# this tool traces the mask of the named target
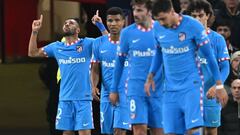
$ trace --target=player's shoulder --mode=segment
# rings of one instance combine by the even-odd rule
[[[154,30],[158,30],[157,31],[161,29],[161,30],[165,30],[166,28],[159,23],[158,21],[154,21],[153,28],[154,26]]]
[[[210,36],[211,36],[216,39],[223,40],[225,40],[223,36],[215,31],[210,29]]]
[[[133,31],[137,29],[136,23],[134,23],[122,29],[123,34],[124,33],[127,33]]]
[[[95,38],[85,37],[83,38],[81,38],[80,41],[86,43],[90,42],[94,42]]]
[[[212,35],[217,38],[225,38],[223,36],[215,31],[210,29]]]
[[[54,42],[52,42],[45,46],[49,46],[49,45],[53,47],[56,47],[64,45],[64,42],[56,41]]]
[[[108,35],[103,35],[101,36],[96,38],[95,40],[104,40],[108,39]]]
[[[108,35],[103,35],[95,39],[94,43],[97,44],[101,45],[102,43],[107,41],[108,39]]]
[[[197,20],[191,16],[187,15],[181,15],[183,20],[187,21],[188,22],[196,22]]]
[[[96,38],[83,37],[85,38],[82,38],[79,40],[79,44],[82,44],[84,46],[92,45],[94,43],[95,39]]]
[[[188,15],[182,15],[183,18],[182,19],[186,25],[191,26],[197,26],[202,24],[199,22],[199,21],[192,17]]]

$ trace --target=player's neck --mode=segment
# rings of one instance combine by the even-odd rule
[[[65,37],[66,39],[66,44],[72,45],[71,44],[76,42],[80,39],[76,36],[67,36]]]
[[[148,18],[145,22],[138,24],[137,23],[137,28],[142,31],[145,32],[146,32],[150,31],[153,27],[153,25],[154,21],[150,18]]]
[[[141,24],[140,24],[143,28],[148,29],[152,27],[152,20],[149,16],[146,21]]]
[[[205,28],[207,36],[211,31],[210,28],[206,26]]]
[[[108,34],[108,40],[113,44],[119,44],[119,36],[120,38],[119,34],[110,34],[112,33]]]
[[[120,35],[118,34],[111,34],[110,32],[110,39],[113,41],[119,41],[119,39]]]
[[[170,25],[172,25],[172,28],[176,28],[180,25],[182,20],[182,16],[176,13],[174,13],[174,17],[172,22],[174,22]]]

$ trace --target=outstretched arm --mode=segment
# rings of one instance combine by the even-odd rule
[[[42,25],[43,15],[42,16],[41,14],[40,19],[36,20],[33,21],[32,26],[32,32],[30,38],[28,50],[28,56],[33,57],[44,57],[46,56],[41,48],[37,48],[37,37],[39,30],[40,29]]]
[[[91,19],[93,24],[97,26],[100,31],[101,31],[102,35],[104,35],[108,34],[108,32],[103,23],[101,17],[99,17],[99,12],[97,9],[96,14],[91,18],[93,19]]]

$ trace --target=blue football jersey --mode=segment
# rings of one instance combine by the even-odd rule
[[[110,39],[110,35],[103,35],[95,40],[94,44],[93,53],[93,62],[99,62],[101,65],[101,69],[102,73],[101,75],[102,79],[101,92],[101,102],[109,102],[109,98],[110,88],[112,83],[113,75],[113,70],[115,66],[115,60],[117,53],[117,49],[119,46],[119,41],[113,41]],[[127,69],[128,65],[128,61],[126,60],[124,64],[125,64],[120,81],[118,88],[118,92],[121,93],[125,93],[125,83],[127,78],[127,74],[128,70]]]
[[[221,35],[216,32],[209,29],[207,32],[210,42],[212,50],[216,59],[218,62],[219,63],[230,59],[230,57],[228,53],[228,51],[225,40],[224,39]],[[210,100],[205,100],[207,99],[206,94],[210,87],[214,85],[216,85],[215,84],[211,70],[209,69],[208,62],[203,56],[200,50],[199,52],[199,57],[201,65],[201,69],[204,77],[204,91],[205,95],[204,99],[204,105],[210,106],[217,105],[216,101]],[[227,78],[227,76],[223,77],[226,78]],[[224,84],[224,81],[223,82]]]
[[[59,100],[92,100],[91,90],[90,85],[90,68],[89,70],[92,53],[92,47],[94,40],[95,39],[87,38],[82,38],[84,39],[79,39],[75,44],[69,45],[64,44],[66,43],[60,42],[54,42],[48,45],[43,48],[44,51],[48,57],[53,57],[56,59],[60,69],[61,79],[60,89]]]
[[[191,17],[183,15],[179,16],[180,23],[174,28],[167,28],[162,26],[156,21],[154,28],[154,35],[158,45],[157,46],[161,53],[163,59],[162,61],[164,65],[165,81],[165,90],[170,91],[175,91],[184,90],[192,86],[196,83],[203,83],[200,73],[200,65],[199,61],[197,57],[197,52],[198,48],[209,42],[208,37],[204,28],[200,23]]]
[[[120,39],[120,47],[118,51],[118,57],[125,56],[128,58],[129,64],[127,84],[128,85],[127,94],[129,96],[137,95],[138,96],[146,96],[146,94],[144,90],[144,84],[146,80],[151,64],[152,59],[155,54],[155,47],[156,43],[154,39],[153,32],[154,21],[152,21],[152,25],[149,29],[145,29],[135,23],[129,26],[124,28],[121,32]],[[160,88],[156,91],[151,93],[152,96],[159,96],[161,95]],[[159,81],[157,82],[161,85],[163,83]],[[157,75],[160,77],[161,73]]]

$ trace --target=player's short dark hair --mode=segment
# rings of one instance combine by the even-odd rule
[[[80,25],[80,18],[69,18],[66,20],[72,19],[77,22],[78,25]]]
[[[117,7],[112,7],[108,9],[106,14],[107,16],[110,15],[118,15],[118,14],[124,19],[125,16],[123,10],[121,8]]]
[[[132,6],[138,4],[145,4],[145,5],[148,10],[152,10],[152,1],[150,0],[132,0],[130,4]]]
[[[208,15],[211,17],[213,14],[213,10],[211,4],[206,0],[195,0],[191,1],[187,9],[187,14],[190,15],[192,11],[193,12],[196,11],[200,11],[202,10]]]
[[[164,13],[171,11],[172,8],[173,10],[173,5],[171,1],[172,0],[156,0],[153,4],[152,12],[153,16],[157,16],[160,12],[166,12]]]

